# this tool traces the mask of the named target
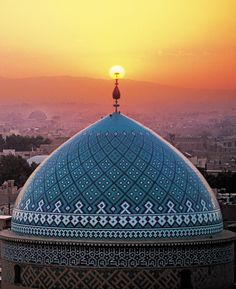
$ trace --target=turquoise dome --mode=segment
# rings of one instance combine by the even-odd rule
[[[115,240],[124,239],[131,240],[146,239],[181,238],[211,235],[222,231],[222,218],[219,206],[211,189],[195,167],[177,150],[158,135],[131,119],[118,113],[113,113],[77,134],[60,147],[40,165],[28,180],[18,197],[13,213],[12,224],[12,231],[19,234],[34,236],[59,238],[96,240],[101,239]]]

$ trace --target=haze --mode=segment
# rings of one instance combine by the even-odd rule
[[[52,0],[33,1],[29,0],[1,0],[0,15],[0,76],[11,78],[64,75],[108,79],[108,70],[112,65],[119,64],[126,68],[126,77],[130,79],[155,82],[172,86],[223,89],[236,89],[236,83],[236,0],[197,0],[141,0],[121,0],[117,2],[106,0],[83,1],[73,0],[68,1]],[[4,99],[4,92],[0,91],[0,97]]]

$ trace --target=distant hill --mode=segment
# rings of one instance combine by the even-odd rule
[[[99,104],[110,105],[113,86],[112,80],[107,80],[87,78],[63,76],[55,76],[51,77],[40,77],[17,79],[0,78],[0,99],[1,103],[14,103],[25,102],[38,104],[39,103],[63,103],[74,102],[78,104]],[[170,106],[174,109],[176,105],[179,108],[189,106],[217,106],[221,105],[225,106],[236,105],[236,91],[228,90],[222,90],[200,89],[172,87],[155,83],[129,80],[125,79],[120,81],[121,97],[122,105],[140,106],[141,105],[153,107],[160,106]]]

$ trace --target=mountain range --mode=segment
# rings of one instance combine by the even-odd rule
[[[110,105],[112,101],[111,96],[114,85],[112,80],[97,79],[80,77],[61,76],[37,77],[13,79],[14,78],[0,78],[0,99],[1,103],[32,103],[36,104],[47,103],[62,103],[91,104],[97,104]],[[236,106],[236,90],[203,89],[191,88],[184,88],[164,85],[163,84],[125,79],[120,81],[121,98],[120,102],[125,106],[146,106],[152,108],[165,106],[174,108],[176,107],[180,108],[206,106],[214,108],[220,106]]]

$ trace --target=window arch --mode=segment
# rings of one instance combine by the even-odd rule
[[[192,273],[191,270],[187,269],[180,271],[180,289],[194,289],[192,282],[192,278],[191,277]]]
[[[21,267],[19,265],[15,265],[14,268],[14,282],[15,284],[20,283],[21,283]]]

